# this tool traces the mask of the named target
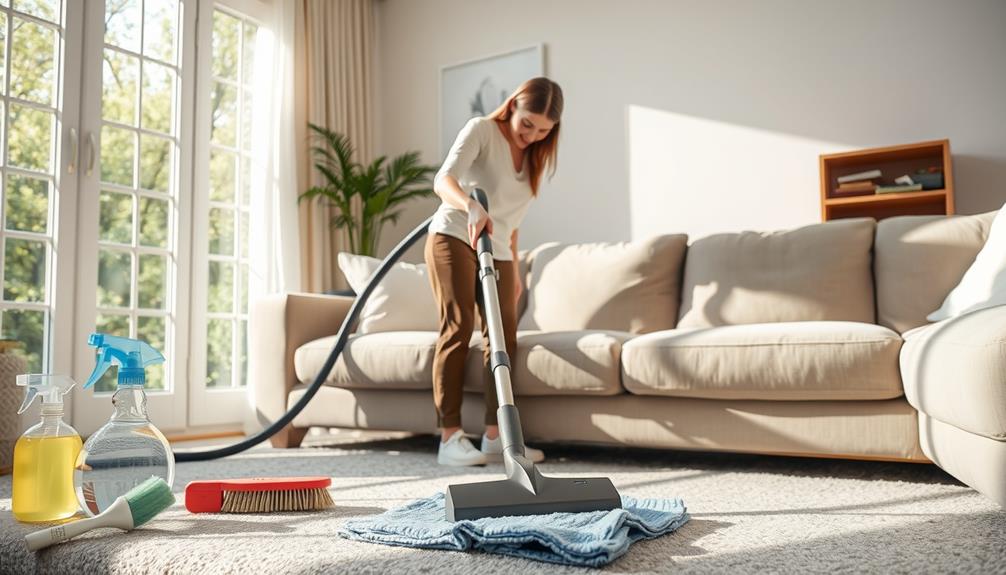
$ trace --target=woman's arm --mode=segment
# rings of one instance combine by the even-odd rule
[[[470,202],[474,200],[467,195],[461,187],[457,179],[452,175],[443,171],[435,180],[434,185],[434,191],[443,201],[460,210],[468,211]]]
[[[472,118],[460,131],[444,163],[434,179],[434,192],[447,204],[457,209],[467,212],[469,243],[476,250],[477,239],[484,227],[491,234],[493,230],[492,222],[487,213],[478,202],[468,196],[459,184],[458,176],[466,173],[484,145],[486,130],[479,118]]]

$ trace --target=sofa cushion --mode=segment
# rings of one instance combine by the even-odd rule
[[[356,332],[364,334],[377,332],[431,330],[438,330],[438,313],[430,282],[426,264],[415,264],[400,262],[393,265],[375,288],[361,310]],[[363,292],[369,281],[382,262],[376,258],[344,252],[340,252],[337,257],[338,264],[351,288],[358,294]]]
[[[679,328],[795,321],[830,320],[874,323],[874,293],[870,262],[875,223],[873,219],[857,218],[812,225],[788,231],[716,234],[694,241],[690,246],[686,257]]]
[[[436,331],[395,331],[350,335],[346,346],[326,380],[327,385],[354,388],[413,389],[432,389],[431,373],[435,346],[438,335]],[[311,384],[321,370],[336,340],[336,336],[328,336],[306,343],[295,351],[294,364],[297,380]]]
[[[866,400],[895,398],[903,394],[898,367],[898,356],[902,341],[898,334],[884,327],[865,323],[827,322],[787,322],[662,331],[634,338],[624,345],[622,354],[623,384],[629,392],[641,395],[659,395],[719,399],[797,400]]]
[[[878,323],[902,333],[928,323],[926,316],[940,307],[945,298],[960,281],[985,243],[996,211],[973,216],[906,216],[889,218],[879,222],[876,235],[874,271],[876,279]]]
[[[611,330],[635,333],[646,333],[674,327],[677,315],[681,267],[687,242],[686,235],[663,235],[639,241],[622,243],[599,243],[568,245],[553,243],[543,245],[533,251],[530,271],[528,304],[519,324],[521,330],[546,331]]]
[[[518,332],[518,347],[516,357],[511,359],[513,388],[516,395],[610,395],[621,393],[619,360],[622,344],[632,335],[624,332],[585,331],[581,332]],[[326,385],[350,388],[391,389],[401,390],[432,389],[432,368],[437,332],[383,332],[350,336],[346,347],[326,380]],[[295,372],[299,381],[311,384],[322,368],[335,342],[335,336],[327,336],[302,345],[294,354]],[[466,366],[464,388],[468,391],[482,391],[490,380],[483,363],[482,338],[480,332],[472,335]]]
[[[623,344],[633,336],[628,332],[590,330],[589,331],[551,332],[518,331],[516,358],[511,358],[512,370],[512,385],[516,396],[566,395],[615,395],[623,392],[620,382],[620,358]],[[483,345],[481,338],[471,347],[466,368],[465,388],[474,391],[493,381],[483,359]]]
[[[1006,440],[1006,305],[974,312],[911,330],[903,335],[905,341],[900,362],[906,397],[913,407],[935,419],[972,433],[1001,441]]]

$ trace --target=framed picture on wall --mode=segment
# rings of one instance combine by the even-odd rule
[[[441,158],[445,157],[460,130],[470,118],[490,114],[522,83],[530,78],[544,75],[544,44],[538,44],[529,47],[448,66],[441,68],[440,81],[440,150]]]

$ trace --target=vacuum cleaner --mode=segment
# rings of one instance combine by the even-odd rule
[[[510,364],[506,349],[496,283],[499,278],[494,266],[491,240],[488,232],[484,228],[477,241],[478,277],[490,343],[490,367],[493,375],[498,403],[497,417],[502,441],[506,479],[494,481],[449,485],[445,494],[446,517],[449,521],[519,515],[536,515],[560,512],[579,512],[615,509],[621,507],[621,498],[609,478],[559,478],[542,475],[531,461],[525,457],[524,441],[518,410],[514,403],[510,377]],[[473,195],[488,212],[488,200],[483,190],[476,188]]]
[[[484,228],[477,241],[478,276],[490,342],[490,365],[494,379],[499,408],[497,413],[502,441],[506,480],[449,485],[445,495],[446,517],[451,521],[497,516],[544,514],[558,512],[579,512],[616,509],[621,506],[620,496],[609,478],[558,478],[542,475],[533,463],[525,457],[523,436],[518,411],[514,403],[510,374],[509,358],[506,352],[496,283],[499,278],[493,263],[491,239]],[[174,452],[176,461],[204,461],[237,454],[264,441],[288,425],[306,406],[324,383],[347,342],[349,334],[369,296],[394,263],[420,238],[428,232],[432,216],[416,228],[397,245],[381,263],[362,292],[356,297],[339,330],[334,347],[319,373],[296,404],[272,424],[255,435],[233,445],[211,450]],[[488,198],[482,189],[476,188],[472,194],[488,212]]]

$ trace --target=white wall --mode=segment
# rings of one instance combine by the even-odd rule
[[[420,149],[426,163],[439,164],[437,103],[439,67],[544,42],[546,74],[563,86],[566,102],[557,175],[542,190],[521,228],[521,247],[531,247],[545,241],[620,241],[662,232],[688,232],[693,238],[717,231],[785,228],[819,221],[818,154],[949,137],[953,154],[958,213],[977,213],[999,208],[1006,199],[1006,5],[1002,0],[854,0],[850,1],[766,0],[665,1],[541,0],[378,0],[377,151],[388,154]],[[385,230],[383,253],[436,208],[435,201],[414,204],[397,228]]]

